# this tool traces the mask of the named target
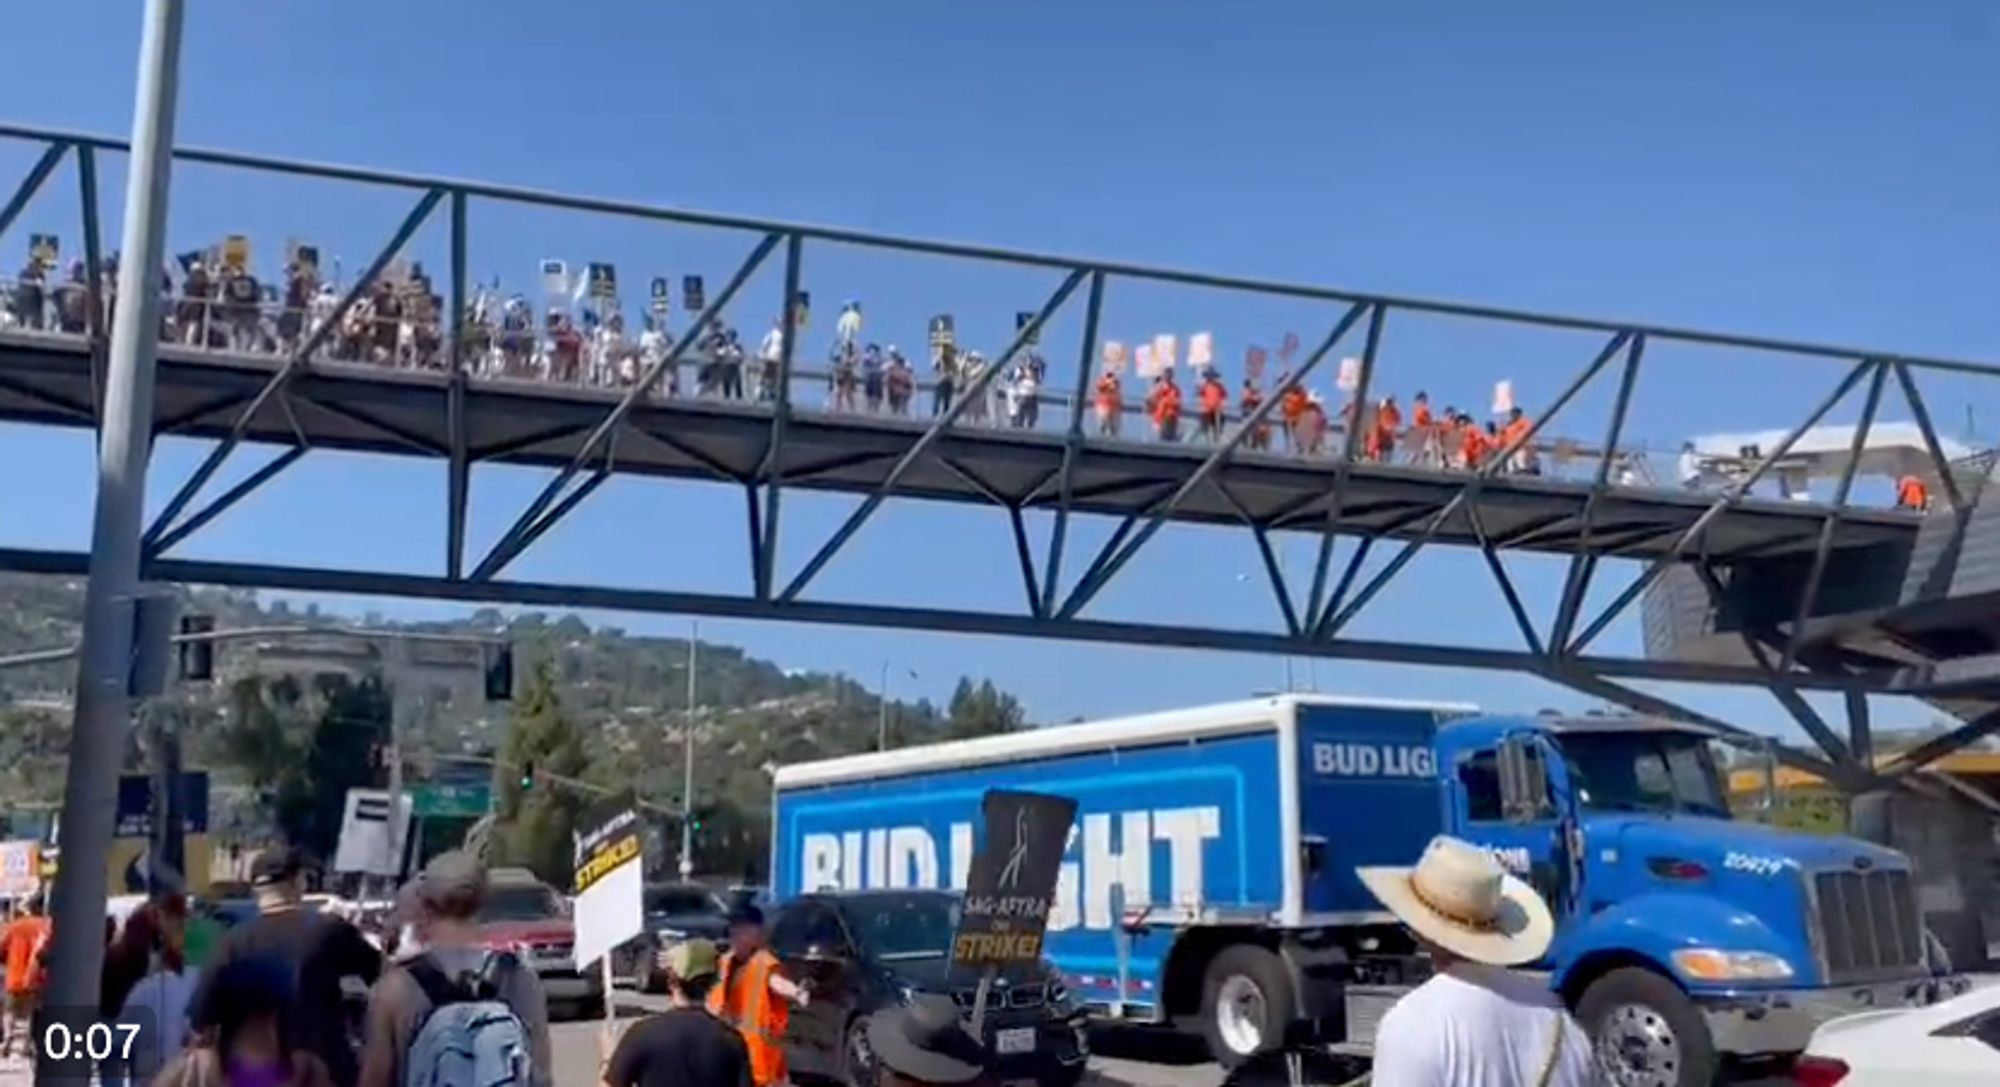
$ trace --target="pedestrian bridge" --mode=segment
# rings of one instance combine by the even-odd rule
[[[286,363],[283,358],[162,345],[154,404],[154,434],[220,440],[241,424],[244,442],[440,459],[461,447],[470,461],[561,468],[571,463],[623,390],[500,378],[467,378],[461,413],[454,419],[450,374],[316,360],[292,379],[286,397],[270,399],[247,418],[242,413]],[[1454,507],[1429,535],[1438,541],[1565,554],[1580,551],[1641,560],[1661,556],[1715,504],[1715,494],[1658,486],[1608,486],[1585,519],[1595,488],[1592,479],[1500,474],[1484,480],[1477,503],[1456,503],[1469,474],[1408,464],[1312,460],[1239,448],[1212,474],[1213,485],[1190,491],[1169,513],[1175,521],[1400,538],[1418,537],[1439,513]],[[758,486],[776,478],[792,489],[868,493],[880,488],[931,420],[824,412],[795,404],[774,464],[772,406],[740,401],[647,398],[638,403],[614,438],[613,472]],[[1069,439],[1061,430],[1016,430],[962,424],[948,429],[893,485],[901,497],[1034,509],[1055,507]],[[1072,457],[1068,501],[1074,512],[1137,517],[1186,484],[1215,449],[1205,444],[1083,438]],[[91,354],[83,338],[15,329],[0,333],[0,420],[88,428],[97,418]],[[1715,563],[1810,554],[1830,508],[1821,503],[1751,496],[1718,515],[1706,529],[1704,552]],[[1849,508],[1830,545],[1837,552],[1909,546],[1921,518],[1905,510]],[[1344,471],[1344,494],[1333,486]]]

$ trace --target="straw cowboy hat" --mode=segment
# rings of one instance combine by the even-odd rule
[[[1549,949],[1555,923],[1547,906],[1532,887],[1505,872],[1493,856],[1476,845],[1447,836],[1433,838],[1415,867],[1362,867],[1356,871],[1361,881],[1401,922],[1425,940],[1470,961],[1496,966],[1514,966],[1536,961]]]

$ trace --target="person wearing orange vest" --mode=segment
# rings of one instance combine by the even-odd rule
[[[1382,462],[1393,460],[1397,439],[1402,426],[1403,418],[1393,395],[1385,397],[1380,403],[1375,414],[1373,429],[1369,437],[1370,459]]]
[[[1531,425],[1524,413],[1518,406],[1510,409],[1508,421],[1499,433],[1499,444],[1502,448],[1521,443],[1504,469],[1525,474],[1538,474],[1539,470],[1532,447],[1525,442]]]
[[[1240,394],[1240,410],[1246,421],[1261,407],[1264,395],[1251,378],[1245,377]],[[1252,450],[1261,451],[1268,450],[1270,445],[1270,428],[1267,422],[1259,422],[1247,437],[1247,444]]]
[[[1416,446],[1412,456],[1413,461],[1433,465],[1437,462],[1438,436],[1435,423],[1426,392],[1420,390],[1413,399],[1413,410],[1411,424],[1412,436]]]
[[[1929,500],[1927,487],[1921,479],[1914,475],[1904,475],[1897,481],[1897,504],[1899,508],[1922,511],[1928,508]]]
[[[1478,470],[1492,450],[1491,422],[1485,431],[1467,415],[1460,415],[1459,424],[1463,434],[1461,445],[1463,465],[1467,470]]]
[[[1200,430],[1203,438],[1212,443],[1218,443],[1222,440],[1224,418],[1228,396],[1226,387],[1217,372],[1211,369],[1205,372],[1197,394],[1200,412]]]
[[[734,1026],[742,1035],[749,1052],[754,1087],[771,1087],[789,1082],[783,1044],[792,1006],[804,1007],[810,1002],[807,990],[778,973],[779,961],[764,945],[763,912],[753,904],[745,904],[731,911],[727,921],[729,947],[719,960],[719,979],[707,996],[710,1012]]]
[[[1106,368],[1095,384],[1095,411],[1098,423],[1098,432],[1101,436],[1118,437],[1122,418],[1122,394],[1120,378],[1115,370]]]
[[[1149,406],[1155,425],[1158,439],[1163,442],[1178,442],[1178,424],[1182,407],[1182,395],[1170,369],[1161,374],[1149,398]]]

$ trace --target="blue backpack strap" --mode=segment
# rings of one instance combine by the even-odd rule
[[[421,955],[405,964],[405,969],[418,986],[434,1009],[467,1000],[472,998],[457,981],[446,975],[427,954]]]

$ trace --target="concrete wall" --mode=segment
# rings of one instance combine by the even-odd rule
[[[2000,854],[1993,818],[1970,803],[1957,800],[1933,799],[1896,790],[1855,796],[1850,808],[1853,834],[1909,854],[1916,867],[1919,905],[1930,927],[1946,948],[1956,969],[1989,969],[1997,959],[1988,948],[2000,942]]]

